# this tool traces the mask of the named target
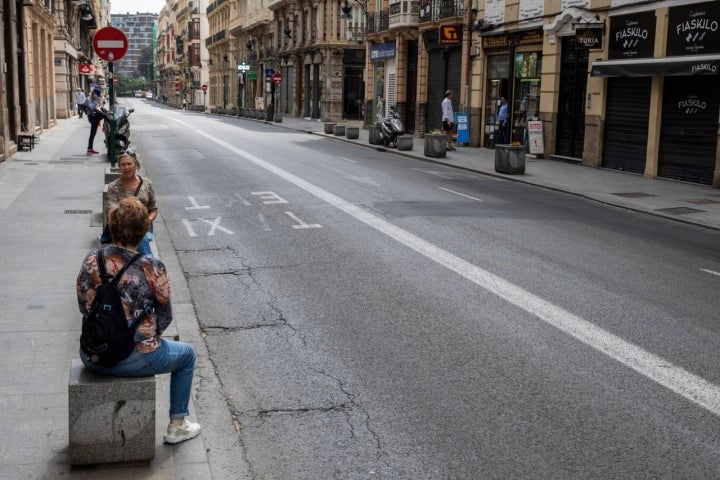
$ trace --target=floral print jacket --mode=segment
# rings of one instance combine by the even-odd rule
[[[140,316],[146,317],[139,324],[135,334],[136,348],[139,352],[144,353],[155,351],[160,347],[160,336],[172,321],[172,311],[170,299],[171,291],[165,266],[160,260],[147,256],[142,256],[131,265],[123,275],[118,284],[126,316],[129,322]],[[76,286],[79,309],[84,314],[89,310],[95,295],[95,287],[100,284],[100,276],[97,264],[97,251],[93,250],[86,256],[77,278]],[[104,256],[107,273],[114,276],[134,254],[132,251],[111,245],[104,247]]]

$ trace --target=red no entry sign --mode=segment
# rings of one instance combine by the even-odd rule
[[[203,92],[205,92],[209,89],[208,88],[207,84],[203,84],[201,88]]]
[[[126,54],[128,46],[128,42],[127,38],[123,32],[117,28],[108,26],[97,31],[93,37],[93,48],[96,54],[102,59],[109,62],[114,62],[119,60]]]
[[[271,79],[273,83],[278,84],[283,80],[283,76],[278,72],[277,72],[272,75]]]

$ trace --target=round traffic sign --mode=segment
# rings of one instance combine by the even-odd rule
[[[208,90],[208,86],[207,84],[203,84],[201,88],[203,92],[206,92]]]
[[[127,38],[123,32],[117,28],[108,26],[104,27],[97,31],[93,37],[93,48],[96,54],[102,59],[109,62],[114,62],[120,60],[126,54],[128,46],[128,42]]]
[[[273,83],[278,84],[283,80],[283,77],[281,73],[277,72],[272,75],[271,79]]]

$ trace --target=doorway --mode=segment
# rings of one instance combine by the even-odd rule
[[[585,121],[584,116],[588,69],[588,50],[578,45],[574,36],[562,38],[562,46],[560,80],[560,94],[559,98],[556,143],[556,155],[571,158],[582,159],[584,144]]]

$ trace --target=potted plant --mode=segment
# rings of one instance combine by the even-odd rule
[[[442,158],[446,157],[447,151],[447,138],[444,133],[436,129],[425,134],[424,139],[424,155],[429,157],[438,158]]]
[[[501,144],[495,145],[495,171],[500,173],[515,174],[524,174],[525,170],[525,163],[526,147],[517,141],[510,144]]]

